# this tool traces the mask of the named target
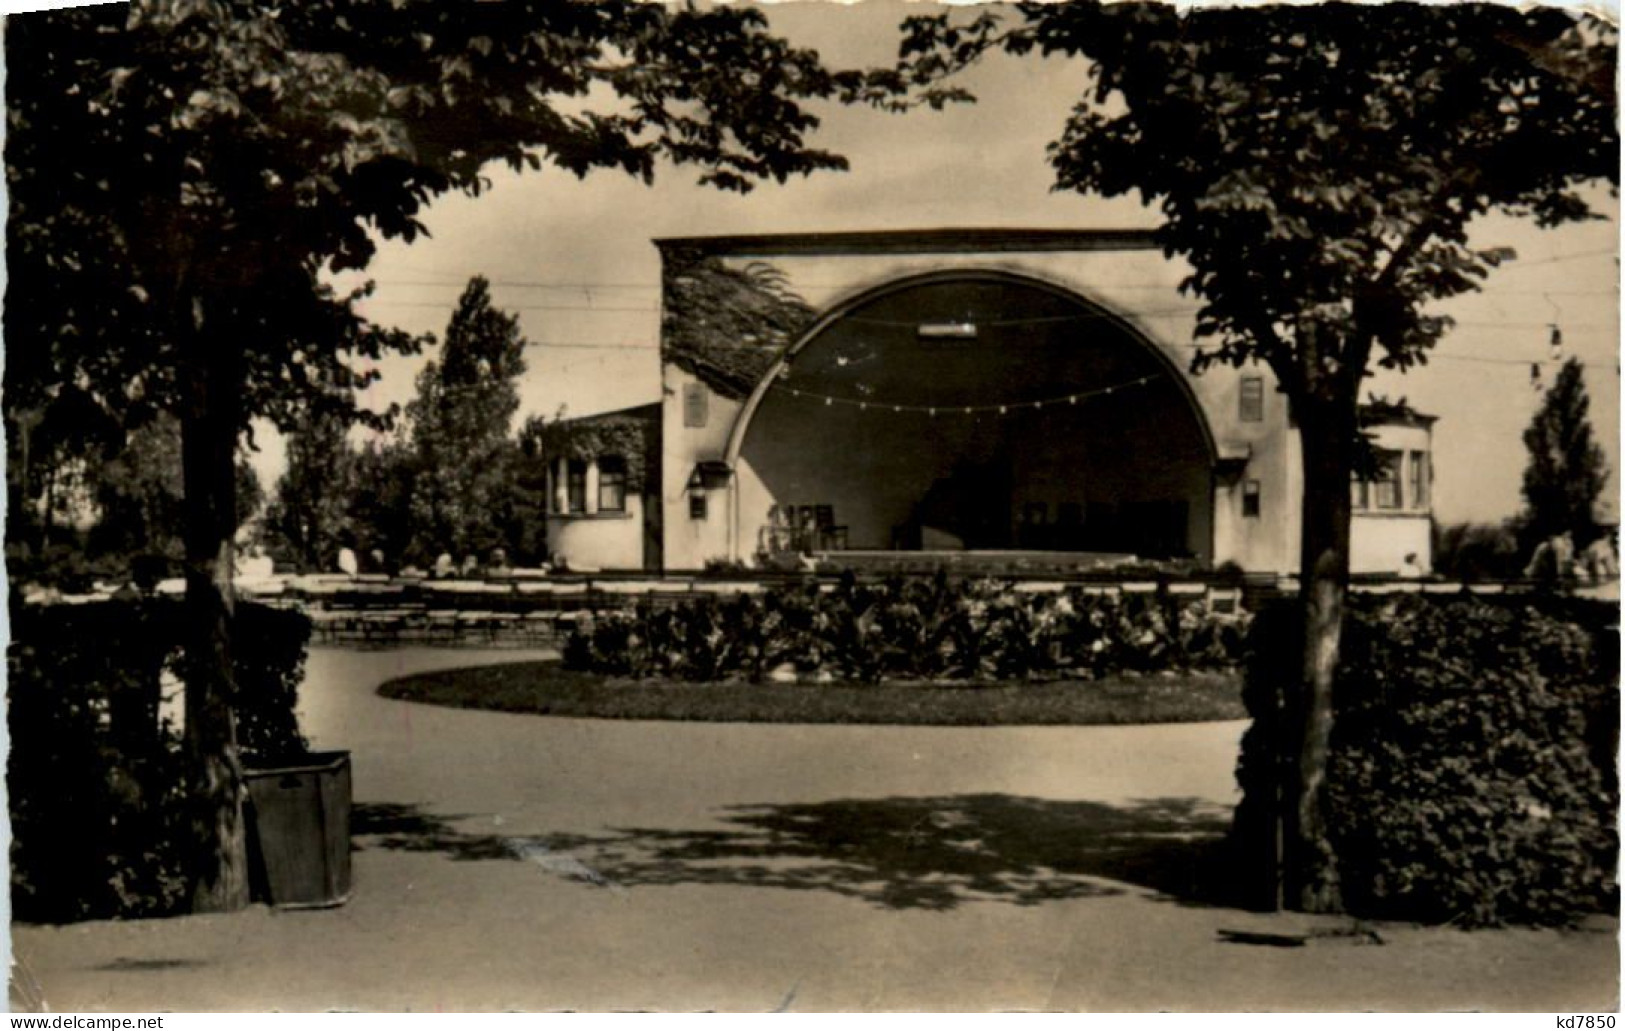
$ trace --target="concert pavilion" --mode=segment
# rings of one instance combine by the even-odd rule
[[[1191,372],[1196,303],[1176,289],[1186,272],[1139,230],[943,229],[662,239],[662,402],[559,424],[551,435],[549,548],[574,568],[684,571],[713,566],[945,564],[1064,571],[1162,564],[1171,569],[1212,569],[1232,564],[1250,572],[1295,572],[1302,486],[1297,434],[1270,372],[1261,365]],[[1371,408],[1366,419],[1384,468],[1375,482],[1354,483],[1353,571],[1397,573],[1410,555],[1424,571],[1430,561],[1431,419],[1406,410]]]

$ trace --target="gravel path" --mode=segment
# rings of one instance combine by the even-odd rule
[[[352,750],[356,804],[355,897],[328,911],[269,911],[157,921],[14,928],[13,1006],[43,1002],[53,1010],[773,1010],[1264,1010],[1613,1009],[1617,998],[1616,922],[1568,933],[1524,930],[1480,933],[1381,926],[1378,944],[1345,921],[1249,913],[1200,903],[1192,885],[1211,879],[1213,842],[1235,800],[1231,774],[1241,723],[1077,728],[918,728],[642,723],[543,718],[435,708],[378,699],[375,685],[405,672],[534,657],[533,653],[414,649],[374,652],[315,649],[303,695],[305,725],[318,747]],[[1220,931],[1313,936],[1303,948],[1231,943]]]

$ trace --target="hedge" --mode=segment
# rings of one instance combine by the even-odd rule
[[[1616,906],[1618,669],[1617,608],[1570,599],[1403,596],[1351,598],[1345,626],[1323,805],[1345,908],[1359,916],[1478,926],[1509,924],[1563,925]],[[1270,801],[1295,760],[1274,728],[1293,723],[1280,689],[1292,682],[1297,622],[1293,605],[1266,608],[1255,622],[1244,698],[1255,721],[1245,735],[1237,774],[1245,794],[1236,829],[1254,847],[1271,848]]]
[[[645,604],[630,612],[610,614],[576,629],[563,653],[568,668],[634,678],[658,677],[698,681],[759,680],[788,667],[804,678],[874,683],[886,679],[1010,679],[1099,676],[1114,672],[1225,668],[1240,662],[1247,623],[1246,616],[1213,612],[1202,600],[1179,600],[1167,594],[1092,594],[1076,588],[1053,593],[1024,593],[998,581],[902,580],[863,585],[848,575],[830,592],[807,584],[726,598],[702,597],[663,608]]]
[[[179,728],[162,718],[161,695],[177,688],[184,615],[178,599],[14,608],[8,660],[9,782],[13,907],[18,920],[55,922],[98,917],[160,915],[175,912],[183,903],[188,827],[185,762]],[[245,763],[270,765],[307,751],[294,712],[311,624],[299,613],[239,602],[234,662],[237,681],[238,734]]]

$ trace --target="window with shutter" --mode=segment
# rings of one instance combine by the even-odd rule
[[[586,489],[586,474],[587,464],[584,460],[572,459],[567,464],[567,512],[572,513],[585,513]]]
[[[1428,454],[1421,451],[1410,451],[1409,456],[1410,487],[1408,501],[1412,509],[1424,510],[1429,506],[1430,466]]]
[[[1372,484],[1372,503],[1375,508],[1383,510],[1401,509],[1401,491],[1400,472],[1401,452],[1380,449],[1376,454],[1376,474]]]
[[[703,383],[691,383],[685,385],[683,394],[684,426],[690,428],[703,428],[707,423],[708,391]]]
[[[602,512],[620,512],[626,509],[626,465],[624,460],[617,456],[606,456],[599,459],[598,509]]]
[[[1263,420],[1264,398],[1263,379],[1259,377],[1246,377],[1241,380],[1240,389],[1240,406],[1239,419],[1244,422],[1259,422]]]

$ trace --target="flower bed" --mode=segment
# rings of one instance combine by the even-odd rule
[[[829,592],[809,584],[726,598],[696,598],[665,609],[646,605],[629,612],[610,614],[578,628],[565,644],[564,659],[570,669],[636,678],[657,677],[696,681],[763,680],[769,677],[873,683],[889,679],[1006,680],[1098,677],[1111,673],[1232,668],[1241,658],[1248,622],[1246,615],[1216,613],[1201,600],[1180,600],[1164,592],[1141,594],[1088,593],[1080,587],[1054,592],[1023,592],[1006,583],[986,580],[954,583],[941,576],[933,580],[896,580],[864,585],[849,576]]]

